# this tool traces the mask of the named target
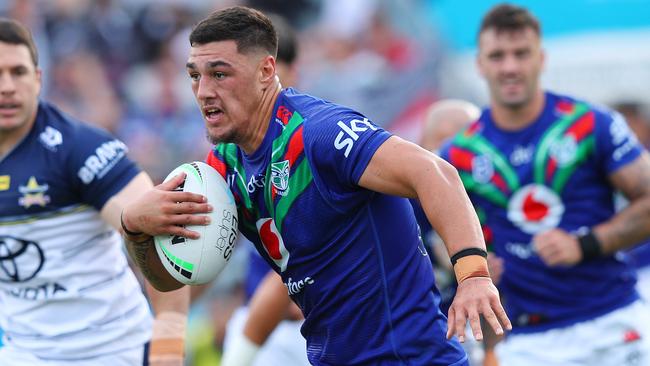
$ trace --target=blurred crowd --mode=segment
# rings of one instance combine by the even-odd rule
[[[192,25],[214,9],[235,4],[250,5],[286,18],[298,31],[300,47],[298,88],[336,102],[340,102],[362,111],[379,124],[387,127],[421,112],[436,96],[435,68],[440,54],[435,38],[425,19],[416,13],[418,0],[406,2],[373,0],[347,1],[296,0],[292,1],[168,0],[164,1],[90,0],[12,0],[0,2],[0,14],[19,20],[32,29],[38,47],[45,80],[43,97],[52,101],[74,117],[99,125],[115,133],[127,143],[132,157],[157,181],[163,180],[169,171],[184,161],[202,160],[210,147],[204,137],[202,120],[192,95],[184,66],[189,48],[188,35]]]

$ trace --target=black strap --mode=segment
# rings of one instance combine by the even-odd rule
[[[464,257],[472,255],[479,255],[485,258],[487,257],[487,252],[481,248],[473,247],[472,248],[468,248],[461,250],[452,256],[451,259],[452,266],[455,265],[458,260]]]
[[[122,230],[129,236],[130,236],[134,237],[141,236],[145,233],[139,232],[134,232],[127,229],[123,220],[123,210],[120,214],[120,222]]]
[[[578,240],[582,254],[582,262],[587,261],[602,257],[602,246],[600,241],[594,234],[591,230],[585,234],[578,236]]]

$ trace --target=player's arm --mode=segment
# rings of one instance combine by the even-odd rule
[[[533,240],[536,249],[542,260],[550,266],[563,265],[574,265],[582,261],[586,261],[603,256],[611,255],[619,250],[628,248],[645,240],[650,236],[650,183],[650,155],[644,150],[635,160],[610,174],[608,178],[614,187],[625,195],[630,202],[628,206],[610,219],[591,228],[587,233],[576,236],[559,229],[553,229],[535,236]]]
[[[646,150],[640,156],[631,163],[614,172],[609,178],[614,187],[624,194],[630,203],[627,207],[618,213],[611,219],[592,228],[593,233],[600,243],[602,254],[611,254],[619,250],[630,247],[650,237],[650,202],[650,156]]]
[[[164,293],[157,290],[145,282],[145,288],[155,315],[152,338],[150,345],[149,361],[153,366],[159,362],[170,364],[181,365],[183,361],[185,331],[189,306],[189,287],[185,287],[172,292]],[[107,201],[101,212],[101,216],[114,227],[122,232],[120,217],[123,207],[140,195],[153,187],[151,180],[146,173],[142,172],[135,177],[119,192]]]
[[[232,346],[223,355],[222,365],[227,366],[243,366],[253,364],[257,352],[280,322],[286,318],[288,309],[292,304],[285,287],[279,275],[272,271],[270,271],[259,285],[249,304],[249,310],[247,319],[243,329],[242,334],[237,334],[233,340]]]
[[[500,322],[510,330],[511,325],[499,300],[498,292],[490,279],[485,258],[481,254],[485,253],[485,245],[478,219],[455,168],[445,161],[414,144],[393,135],[377,149],[359,181],[359,185],[365,188],[383,193],[419,199],[426,214],[433,227],[443,240],[452,259],[459,284],[456,296],[450,309],[448,322],[449,326],[448,337],[455,335],[463,342],[466,321],[469,319],[475,338],[482,339],[479,314],[483,314],[497,334],[502,334],[503,330]]]
[[[126,246],[130,256],[153,287],[160,291],[170,291],[180,288],[183,284],[174,279],[164,267],[154,247],[152,236],[165,234],[181,236],[197,240],[199,233],[186,229],[184,225],[209,225],[209,216],[195,215],[212,211],[211,205],[207,204],[204,196],[190,192],[174,191],[184,180],[184,173],[179,175],[138,195],[128,202],[121,211],[122,225]]]

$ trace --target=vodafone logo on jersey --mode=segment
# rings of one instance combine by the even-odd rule
[[[256,224],[263,246],[268,255],[275,263],[279,267],[281,272],[285,272],[289,257],[289,253],[285,246],[282,238],[272,218],[262,218],[257,221]]]
[[[553,191],[544,185],[536,184],[529,184],[518,190],[511,198],[508,204],[508,219],[524,232],[533,235],[545,230],[555,228],[559,224],[565,209],[560,197]]]

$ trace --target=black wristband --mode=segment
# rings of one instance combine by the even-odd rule
[[[485,258],[487,258],[487,252],[484,250],[480,248],[474,247],[470,248],[467,248],[460,251],[455,254],[450,258],[451,260],[452,266],[455,265],[458,260],[464,257],[472,255],[479,255]]]
[[[126,234],[129,236],[135,237],[144,235],[144,233],[140,232],[134,232],[127,229],[123,220],[123,210],[120,214],[120,221],[121,227],[125,234]]]
[[[578,240],[582,254],[582,262],[586,261],[601,257],[602,255],[602,245],[598,239],[591,230],[585,234],[578,236]]]

